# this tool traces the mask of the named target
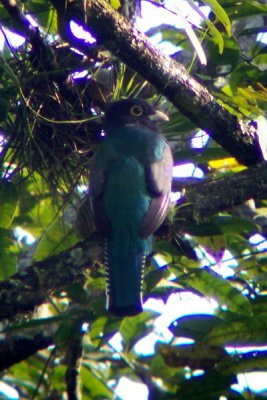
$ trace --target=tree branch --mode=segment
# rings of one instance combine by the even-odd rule
[[[74,331],[73,336],[69,338],[68,344],[66,348],[65,357],[65,362],[67,366],[67,370],[65,375],[66,387],[68,395],[68,400],[78,400],[82,398],[80,385],[79,378],[83,350],[82,345],[82,339],[83,335],[82,328],[79,323],[76,328],[76,331]]]
[[[238,173],[212,181],[203,182],[186,188],[185,195],[182,200],[183,204],[189,205],[181,207],[178,206],[177,215],[179,219],[179,224],[178,228],[182,226],[186,227],[191,223],[197,223],[208,220],[213,214],[223,211],[230,210],[234,207],[242,204],[251,198],[260,198],[267,194],[267,162],[256,165]]]
[[[81,242],[70,249],[57,255],[51,257],[39,262],[35,262],[33,265],[14,275],[7,281],[0,282],[0,302],[1,306],[0,313],[0,320],[6,318],[22,313],[33,311],[35,307],[45,302],[48,295],[55,291],[67,286],[74,282],[83,281],[85,276],[84,272],[99,257],[102,252],[99,241],[92,238],[84,242]]]
[[[164,95],[186,116],[198,126],[207,131],[209,135],[241,163],[247,165],[252,165],[264,159],[258,141],[256,123],[245,121],[241,121],[234,115],[230,113],[210,94],[206,88],[189,75],[183,66],[161,52],[149,41],[147,37],[139,32],[123,17],[112,9],[105,0],[88,0],[88,6],[85,13],[84,2],[72,1],[50,0],[56,9],[61,20],[65,21],[66,30],[72,19],[96,36],[97,40],[124,62],[139,73],[150,82]]]
[[[27,336],[26,334],[13,336],[6,338],[0,341],[0,371],[2,371],[34,354],[38,351],[44,349],[53,344],[53,340],[52,337],[46,336],[39,332]]]

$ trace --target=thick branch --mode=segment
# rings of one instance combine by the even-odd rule
[[[100,255],[102,250],[97,241],[92,240],[90,241],[82,242],[70,249],[57,255],[36,263],[22,271],[14,275],[9,280],[0,283],[0,302],[1,306],[0,313],[0,319],[31,311],[37,306],[45,302],[49,293],[67,286],[74,282],[84,280],[84,272]]]
[[[182,207],[178,207],[177,216],[179,220],[180,228],[182,224],[185,228],[189,224],[207,220],[211,216],[221,211],[231,210],[234,207],[242,204],[250,198],[260,198],[267,195],[267,163],[265,162],[255,166],[251,167],[241,172],[213,181],[209,181],[200,183],[187,188],[182,202],[189,205],[188,206]]]
[[[190,76],[182,65],[176,62],[166,55],[161,53],[146,37],[138,31],[124,18],[112,9],[105,0],[89,0],[86,16],[84,10],[84,2],[76,1],[63,2],[59,0],[51,0],[61,18],[65,19],[66,27],[72,19],[82,25],[96,36],[98,41],[124,62],[139,73],[150,82],[164,95],[186,116],[192,120],[195,124],[208,132],[217,142],[240,162],[246,165],[253,165],[263,159],[259,144],[255,125],[251,123],[246,123],[230,113],[209,93],[207,89]]]
[[[44,335],[40,332],[30,336],[22,335],[12,336],[0,341],[0,371],[2,371],[34,354],[38,351],[44,349],[53,344],[53,339]]]

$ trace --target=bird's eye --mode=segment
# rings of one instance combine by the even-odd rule
[[[132,115],[137,117],[141,116],[144,112],[143,108],[141,106],[135,105],[131,107],[130,111]]]

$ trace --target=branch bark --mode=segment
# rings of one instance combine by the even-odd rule
[[[252,165],[264,159],[262,155],[257,136],[257,126],[252,122],[239,120],[237,116],[231,114],[222,106],[206,88],[188,74],[184,67],[159,51],[152,43],[123,17],[112,9],[105,0],[91,0],[87,2],[87,7],[85,11],[84,3],[76,0],[72,1],[50,0],[56,9],[62,25],[62,19],[65,23],[66,31],[71,20],[75,21],[93,34],[100,43],[155,86],[165,96],[186,116],[198,126],[208,132],[212,138],[244,165]]]
[[[183,203],[188,205],[181,208],[178,207],[177,214],[179,221],[179,227],[184,226],[185,227],[192,223],[197,223],[208,220],[211,216],[218,212],[230,210],[234,207],[242,204],[246,201],[252,198],[260,198],[267,194],[267,163],[263,162],[238,173],[212,181],[208,181],[193,185],[185,189],[185,195],[182,200]]]
[[[52,337],[46,336],[41,332],[39,332],[32,335],[20,335],[12,336],[0,341],[0,371],[2,371],[34,354],[38,351],[46,348],[54,343]]]
[[[0,320],[6,318],[31,311],[37,306],[43,303],[47,300],[47,296],[53,292],[67,286],[74,282],[83,281],[85,277],[85,270],[90,267],[93,262],[99,257],[102,251],[99,241],[91,238],[84,242],[79,243],[72,248],[59,254],[46,259],[40,262],[36,262],[31,266],[12,276],[8,281],[4,281],[0,283],[0,302],[1,306],[0,313]]]

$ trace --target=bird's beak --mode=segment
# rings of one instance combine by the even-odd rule
[[[164,113],[162,111],[156,110],[155,113],[151,114],[149,117],[150,120],[154,122],[160,122],[165,121],[165,122],[169,121],[169,120],[168,116]]]

